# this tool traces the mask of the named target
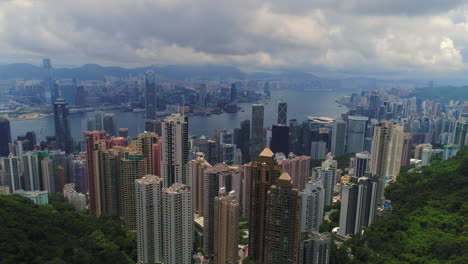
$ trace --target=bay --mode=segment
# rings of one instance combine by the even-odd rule
[[[288,119],[296,119],[301,122],[308,116],[321,116],[333,118],[338,118],[341,114],[346,112],[346,107],[340,107],[336,100],[349,93],[351,91],[330,90],[332,91],[312,90],[280,90],[271,90],[271,99],[261,99],[258,103],[265,104],[265,118],[264,123],[265,127],[269,127],[277,122],[277,106],[278,102],[283,101],[288,103]],[[213,128],[235,128],[240,126],[240,122],[247,119],[251,119],[251,103],[242,103],[238,105],[245,111],[231,114],[225,113],[217,115],[203,116],[189,116],[189,135],[196,136],[204,135],[209,137]],[[39,119],[19,120],[11,121],[12,139],[16,139],[18,135],[23,135],[29,131],[35,131],[38,141],[44,140],[47,135],[54,135],[54,122],[53,115],[45,118]],[[144,112],[135,113],[131,112],[121,112],[117,110],[105,111],[114,114],[117,128],[129,128],[129,136],[135,136],[144,131]],[[72,137],[80,141],[83,137],[82,121],[93,115],[93,111],[86,113],[79,113],[69,114]]]

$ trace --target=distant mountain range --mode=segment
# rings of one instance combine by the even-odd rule
[[[225,78],[234,78],[243,79],[247,75],[235,67],[215,65],[198,66],[184,65],[152,66],[128,69],[121,67],[106,67],[95,64],[88,64],[75,68],[59,68],[53,69],[53,74],[55,78],[76,78],[80,80],[103,80],[107,77],[125,77],[142,75],[148,70],[153,70],[159,75],[166,78],[173,79],[200,78],[202,79]],[[0,79],[42,79],[45,71],[42,67],[23,63],[17,63],[0,66]]]
[[[68,79],[75,78],[79,80],[104,80],[109,77],[122,78],[135,77],[142,78],[147,70],[153,70],[161,80],[187,80],[191,79],[202,80],[252,79],[253,80],[292,80],[298,85],[289,88],[317,88],[350,89],[356,90],[365,89],[375,89],[389,82],[372,78],[351,78],[341,79],[319,78],[313,74],[298,70],[284,70],[273,73],[267,72],[263,72],[245,73],[236,67],[220,65],[181,65],[151,66],[135,68],[126,68],[114,66],[107,67],[95,64],[87,64],[80,67],[72,68],[56,68],[52,69],[53,77],[57,79]],[[17,79],[29,80],[34,79],[43,79],[45,75],[45,71],[42,67],[25,63],[13,63],[15,64],[0,65],[0,80]]]

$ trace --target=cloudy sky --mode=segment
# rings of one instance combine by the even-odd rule
[[[94,63],[130,67],[154,64],[195,64],[212,63],[238,66],[245,69],[268,70],[293,68],[318,73],[335,73],[352,75],[437,76],[464,76],[468,67],[468,4],[461,0],[274,0],[268,1],[246,0],[229,1],[218,0],[0,0],[0,64],[15,62],[40,63],[40,57],[49,56],[56,64],[75,65]]]

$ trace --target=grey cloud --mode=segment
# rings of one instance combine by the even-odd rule
[[[93,1],[89,0],[73,1],[43,0],[0,1],[0,58],[11,59],[13,53],[19,58],[50,56],[64,64],[75,64],[92,62],[136,66],[151,64],[194,63],[221,63],[260,69],[287,68],[300,68],[328,72],[360,73],[431,72],[461,71],[465,69],[464,52],[468,46],[465,30],[468,25],[463,18],[468,14],[461,1],[451,0],[444,1],[362,0],[270,1],[248,0],[231,1],[223,0],[161,0],[157,1],[143,0],[114,1],[108,0]]]

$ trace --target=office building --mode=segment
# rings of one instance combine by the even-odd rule
[[[370,168],[372,176],[378,179],[378,188],[377,197],[379,206],[383,206],[384,202],[384,190],[387,179],[395,180],[400,170],[403,142],[403,131],[401,126],[390,121],[383,121],[375,126],[374,133]]]
[[[241,150],[243,160],[242,163],[246,163],[250,161],[250,133],[251,127],[250,120],[245,120],[240,123],[240,129],[235,131],[235,142],[236,146]]]
[[[265,238],[266,232],[265,228],[266,222],[267,198],[267,194],[271,187],[281,175],[282,169],[280,165],[278,165],[274,159],[274,153],[266,147],[260,154],[257,160],[251,163],[250,167],[250,185],[249,218],[249,257],[255,261],[255,263],[265,263],[264,257],[265,247]]]
[[[293,183],[295,188],[302,191],[305,187],[309,179],[310,169],[310,157],[306,156],[296,156],[292,153],[287,157],[289,158],[278,161],[279,164],[282,165],[283,172],[287,172],[292,178]]]
[[[285,125],[278,125],[278,124],[272,126],[272,132],[271,149],[273,153],[277,153],[279,152],[283,153],[287,155],[289,152],[289,126]]]
[[[176,183],[171,186],[162,190],[162,209],[163,237],[162,241],[164,246],[163,247],[164,264],[191,264],[193,244],[193,217],[191,188],[180,183]]]
[[[206,84],[201,84],[200,87],[200,89],[198,101],[199,107],[202,108],[206,107],[206,105],[207,89]]]
[[[251,143],[250,152],[251,160],[257,160],[258,156],[264,147],[264,105],[260,104],[252,104],[252,112],[251,135]]]
[[[230,192],[232,189],[232,182],[233,174],[235,173],[234,169],[230,167],[225,164],[217,164],[216,166],[209,168],[204,169],[204,179],[203,200],[204,198],[203,213],[204,220],[203,227],[203,247],[205,251],[205,256],[212,258],[214,251],[214,228],[215,224],[214,221],[215,216],[214,203],[215,198],[219,193],[220,188],[224,187],[227,192]]]
[[[192,191],[193,211],[195,215],[195,218],[203,217],[204,199],[205,192],[204,191],[205,178],[204,173],[205,175],[205,170],[212,167],[205,159],[203,153],[199,152],[198,151],[196,159],[188,162],[188,165],[190,184],[192,187]]]
[[[325,193],[323,187],[316,182],[310,181],[306,185],[305,189],[300,193],[302,209],[301,216],[301,224],[300,229],[301,233],[308,231],[319,231],[319,228],[323,221],[324,209],[324,203]]]
[[[326,264],[330,263],[331,242],[331,234],[329,233],[308,232],[303,235],[300,245],[299,262],[301,264]]]
[[[265,226],[264,249],[264,256],[263,261],[258,263],[285,264],[289,263],[293,264],[298,262],[298,252],[300,237],[301,205],[301,201],[298,190],[292,184],[291,178],[287,172],[283,172],[276,182],[267,193],[266,217]]]
[[[145,77],[145,101],[146,115],[146,119],[155,120],[157,117],[157,97],[156,84],[156,80],[155,75],[153,71],[147,71]]]
[[[43,61],[43,67],[45,71],[44,79],[45,93],[46,104],[51,105],[55,102],[54,96],[54,90],[53,85],[54,87],[54,81],[53,81],[51,72],[52,66],[51,59],[49,58],[44,58]]]
[[[107,136],[116,136],[116,127],[114,115],[113,113],[105,113],[103,117],[103,128],[106,132]]]
[[[136,215],[137,237],[137,251],[138,263],[163,263],[163,241],[162,210],[162,178],[152,175],[147,175],[142,178],[135,181],[136,192],[135,196],[136,200]]]
[[[69,120],[68,118],[69,112],[67,104],[63,98],[57,98],[54,104],[54,113],[55,135],[58,148],[65,151],[67,153],[71,153],[73,150],[71,134]]]
[[[237,97],[237,88],[235,83],[233,83],[231,84],[230,95],[230,101],[232,102],[236,101]]]
[[[279,102],[281,103],[278,103],[278,119],[277,123],[280,125],[287,125],[287,103],[283,102]]]
[[[10,153],[8,144],[11,143],[11,134],[10,123],[8,119],[0,116],[0,156],[7,157]]]
[[[367,126],[368,118],[363,116],[349,116],[347,124],[346,141],[346,153],[356,153],[364,151],[364,144],[365,134]]]
[[[346,122],[342,120],[335,120],[333,123],[332,132],[331,149],[331,153],[335,156],[341,156],[345,154],[346,138]]]
[[[189,184],[187,177],[188,171],[187,166],[189,150],[188,133],[188,117],[180,114],[174,114],[164,119],[162,127],[162,138],[163,142],[162,149],[162,157],[161,168],[164,187],[168,187],[177,182],[185,184]]]
[[[236,192],[234,191],[227,193],[225,188],[221,188],[218,195],[214,200],[214,264],[237,263],[239,258],[239,251],[238,247],[239,243],[239,217],[240,211],[239,204],[236,200]]]

